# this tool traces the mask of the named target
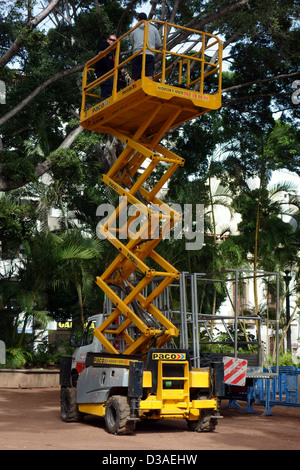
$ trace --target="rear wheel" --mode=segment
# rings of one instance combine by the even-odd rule
[[[135,429],[135,421],[130,420],[130,408],[127,396],[116,395],[109,398],[106,405],[105,410],[105,425],[108,432],[114,434],[132,434]]]
[[[79,412],[78,407],[76,401],[76,387],[61,387],[61,417],[64,422],[76,422],[82,420],[83,414]]]
[[[190,430],[197,432],[210,432],[214,431],[216,426],[217,422],[216,418],[213,418],[213,414],[212,410],[201,410],[200,418],[197,420],[188,420],[188,426]]]

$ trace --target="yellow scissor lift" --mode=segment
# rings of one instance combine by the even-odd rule
[[[98,226],[100,234],[111,242],[117,250],[116,258],[96,281],[99,286],[110,299],[114,307],[110,315],[94,330],[94,334],[105,349],[105,353],[89,356],[89,365],[129,369],[130,385],[128,396],[131,417],[146,418],[174,417],[186,418],[194,430],[213,429],[215,420],[210,417],[217,412],[218,400],[213,391],[212,369],[191,369],[188,352],[166,348],[166,344],[179,334],[179,330],[155,305],[155,300],[172,281],[181,275],[173,266],[155,251],[156,247],[181,218],[180,214],[170,209],[159,197],[159,193],[177,169],[184,164],[184,160],[171,151],[162,146],[160,142],[169,130],[221,106],[221,71],[222,45],[218,38],[213,35],[159,21],[145,21],[138,24],[107,49],[87,63],[83,75],[83,94],[81,114],[81,126],[88,130],[112,135],[124,143],[124,149],[102,180],[119,195],[119,203],[114,213]],[[110,432],[121,432],[115,418],[121,405],[116,403],[116,396],[111,397],[98,406],[83,398],[78,406],[81,412],[106,416],[106,425]],[[141,79],[118,91],[118,72],[125,67],[129,69],[133,56],[143,53],[143,61]],[[121,51],[131,32],[144,24],[144,48],[130,57]],[[96,80],[93,71],[96,62],[113,50],[115,56],[115,68]],[[144,75],[146,48],[155,53],[157,72],[152,81]],[[162,46],[160,50],[149,49],[148,38],[149,24],[154,24],[162,34]],[[101,83],[114,76],[112,96],[101,101]],[[185,37],[185,42],[169,50],[167,46],[167,36],[171,45],[179,33]],[[160,179],[150,188],[150,177],[159,168]],[[154,280],[160,279],[150,294],[145,294],[147,286]],[[137,210],[127,219],[128,206]],[[121,341],[125,345],[121,352],[115,345]],[[139,229],[135,231],[137,219],[140,215]],[[79,384],[84,389],[83,380]]]

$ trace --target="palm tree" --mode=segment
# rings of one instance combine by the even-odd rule
[[[237,241],[244,249],[245,255],[249,254],[253,256],[253,266],[255,271],[260,269],[269,272],[279,272],[284,270],[286,266],[296,261],[298,257],[297,240],[297,233],[289,222],[284,221],[284,216],[293,217],[298,217],[299,209],[299,203],[290,185],[284,184],[278,185],[268,190],[266,183],[261,182],[259,188],[252,190],[248,188],[235,198],[234,203],[234,207],[242,214],[242,220],[238,227],[240,232],[237,237]],[[258,297],[258,278],[254,273],[254,280],[253,284],[254,292],[254,314],[262,313]],[[267,278],[261,280],[265,284],[266,300],[267,307],[269,302],[268,298],[271,286]],[[282,198],[283,194],[289,195],[289,205],[286,198]],[[270,310],[267,308],[266,313],[268,322]],[[282,294],[282,289],[280,289],[280,297]]]
[[[20,267],[18,275],[18,282],[13,283],[13,291],[11,295],[16,299],[20,313],[16,321],[16,326],[21,313],[24,319],[18,346],[22,344],[27,323],[30,318],[34,318],[45,327],[49,319],[48,297],[49,289],[55,289],[60,286],[66,292],[75,287],[79,305],[80,320],[81,328],[84,328],[84,305],[90,293],[94,282],[95,261],[100,259],[102,251],[102,242],[96,237],[92,238],[81,233],[79,229],[73,229],[61,235],[50,232],[45,232],[36,233],[30,241],[24,242]]]
[[[66,233],[57,237],[57,241],[55,257],[57,262],[55,270],[53,274],[52,284],[54,288],[62,286],[66,291],[75,286],[79,304],[80,320],[82,331],[84,328],[84,305],[85,301],[91,293],[94,282],[94,267],[93,262],[100,260],[103,245],[102,241],[95,237],[86,236],[78,229],[73,229]]]
[[[22,344],[27,324],[30,318],[35,319],[45,327],[49,319],[49,313],[47,309],[47,302],[46,291],[48,283],[48,277],[51,270],[51,265],[54,264],[51,256],[54,246],[54,240],[52,234],[37,234],[29,240],[24,241],[20,257],[20,265],[17,277],[18,282],[12,283],[12,295],[15,299],[20,311],[15,323],[15,330],[21,314],[23,315],[24,320],[21,334],[18,343],[18,347]]]

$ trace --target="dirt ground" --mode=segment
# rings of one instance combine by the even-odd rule
[[[213,433],[196,433],[188,430],[185,420],[173,420],[147,421],[138,423],[135,435],[129,436],[116,436],[108,434],[104,428],[104,419],[90,416],[85,418],[82,423],[65,423],[61,421],[59,400],[61,395],[58,388],[53,389],[0,389],[0,450],[92,450],[111,451],[111,457],[121,451],[148,451],[139,454],[139,461],[150,464],[152,458],[152,463],[157,464],[152,457],[146,462],[146,455],[151,455],[156,451],[193,451],[197,453],[203,450],[300,450],[300,408],[293,408],[276,406],[272,408],[272,416],[264,416],[265,407],[253,405],[257,414],[244,414],[243,410],[247,408],[246,403],[240,401],[241,409],[230,409],[227,402],[222,402],[221,413],[223,417]]]

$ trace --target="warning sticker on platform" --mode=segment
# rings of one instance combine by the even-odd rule
[[[224,368],[224,382],[229,385],[244,386],[246,381],[247,365],[247,360],[237,358],[227,357],[226,356],[223,358]]]
[[[194,91],[187,90],[178,88],[179,87],[173,87],[161,86],[162,85],[158,86],[158,90],[163,91],[165,91],[173,94],[192,99],[198,99],[204,101],[208,101],[209,97],[205,95],[198,93]]]

